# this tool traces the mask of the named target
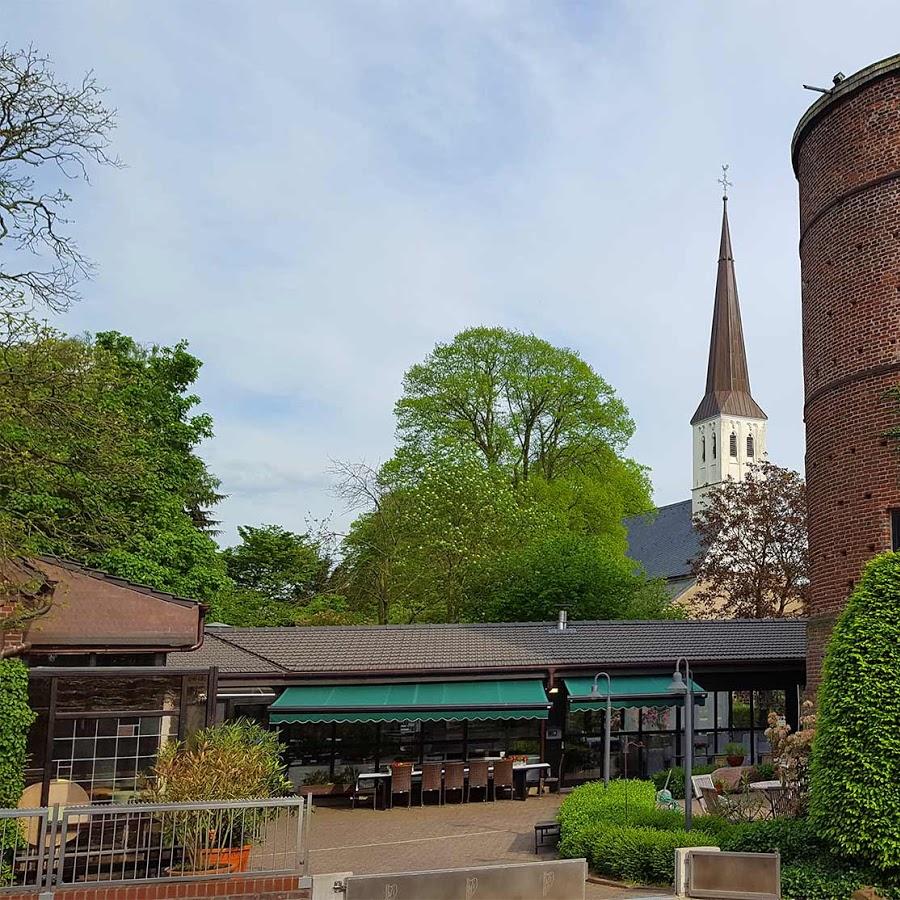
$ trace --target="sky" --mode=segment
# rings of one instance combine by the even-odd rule
[[[316,2],[5,0],[0,13],[3,41],[50,53],[59,76],[73,81],[92,68],[119,116],[113,146],[127,167],[94,171],[90,187],[75,187],[71,229],[98,269],[79,303],[58,323],[71,333],[116,329],[148,344],[185,340],[204,363],[197,390],[217,432],[200,450],[223,483],[222,543],[233,542],[238,524],[276,523],[301,532],[309,518],[328,518],[339,532],[350,518],[333,492],[332,461],[383,462],[394,448],[393,410],[405,370],[465,327],[483,324],[520,329],[575,350],[616,388],[637,422],[629,453],[649,468],[658,505],[688,498],[691,485],[691,416],[703,394],[721,215],[720,165],[729,164],[729,212],[753,394],[769,416],[769,458],[802,470],[804,449],[797,194],[788,147],[798,119],[815,98],[802,83],[828,86],[835,72],[851,73],[898,50],[900,4],[816,2],[527,2],[523,0]]]

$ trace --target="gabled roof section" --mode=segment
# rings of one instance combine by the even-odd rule
[[[689,577],[692,573],[691,561],[700,553],[700,542],[692,522],[692,500],[683,501],[658,508],[655,512],[623,519],[627,530],[628,550],[627,555],[641,565],[649,577],[669,580]]]
[[[32,652],[100,652],[185,650],[197,646],[201,639],[204,607],[198,602],[132,582],[74,562],[43,555],[27,561],[28,571],[41,573],[53,590],[52,606],[45,615],[30,622],[25,638]]]
[[[732,415],[766,420],[766,415],[752,397],[751,393],[727,211],[727,199],[723,197],[723,216],[705,395],[691,420],[692,424],[720,415]]]
[[[657,665],[671,667],[673,660],[684,655],[694,661],[727,664],[771,662],[802,664],[806,654],[806,624],[800,619],[743,620],[575,621],[565,632],[558,632],[551,623],[516,623],[256,628],[210,628],[204,646],[195,652],[170,654],[167,665],[177,668],[192,668],[218,664],[222,671],[233,675],[271,672],[273,676],[348,678],[448,673],[549,666],[589,667],[604,665],[620,668]]]

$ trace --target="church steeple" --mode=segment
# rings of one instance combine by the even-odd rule
[[[724,196],[720,245],[705,394],[691,420],[692,425],[705,419],[724,414],[766,419],[766,415],[751,396],[750,385],[731,242],[727,208],[727,196]]]
[[[709,489],[727,479],[742,480],[750,466],[766,454],[766,415],[751,394],[728,217],[727,194],[723,198],[722,224],[705,393],[691,421],[694,433],[692,510],[696,513]],[[723,167],[723,186],[727,187],[727,167]]]

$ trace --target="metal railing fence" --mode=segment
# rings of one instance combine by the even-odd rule
[[[237,874],[270,875],[305,874],[308,866],[309,801],[299,797],[252,800],[173,804],[132,803],[121,805],[60,806],[31,810],[0,810],[0,893],[9,888],[31,887],[49,889],[54,886],[156,882],[176,878],[194,879]]]

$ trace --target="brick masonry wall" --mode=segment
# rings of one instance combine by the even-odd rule
[[[810,689],[817,686],[829,633],[867,559],[890,548],[890,508],[900,507],[900,464],[896,447],[884,437],[887,429],[896,425],[895,414],[883,396],[887,388],[900,384],[900,76],[900,67],[827,106],[799,139],[796,160],[800,197],[804,377],[805,381],[806,465],[810,521],[811,597],[807,678]]]
[[[177,881],[140,885],[136,884],[112,887],[81,887],[77,886],[54,889],[53,897],[68,900],[169,900],[174,897],[183,900],[200,900],[204,898],[260,898],[264,900],[310,900],[311,894],[309,889],[299,887],[299,878],[295,876],[245,876],[241,877],[211,879],[204,881]],[[23,892],[3,895],[4,900],[36,900],[39,892]]]

